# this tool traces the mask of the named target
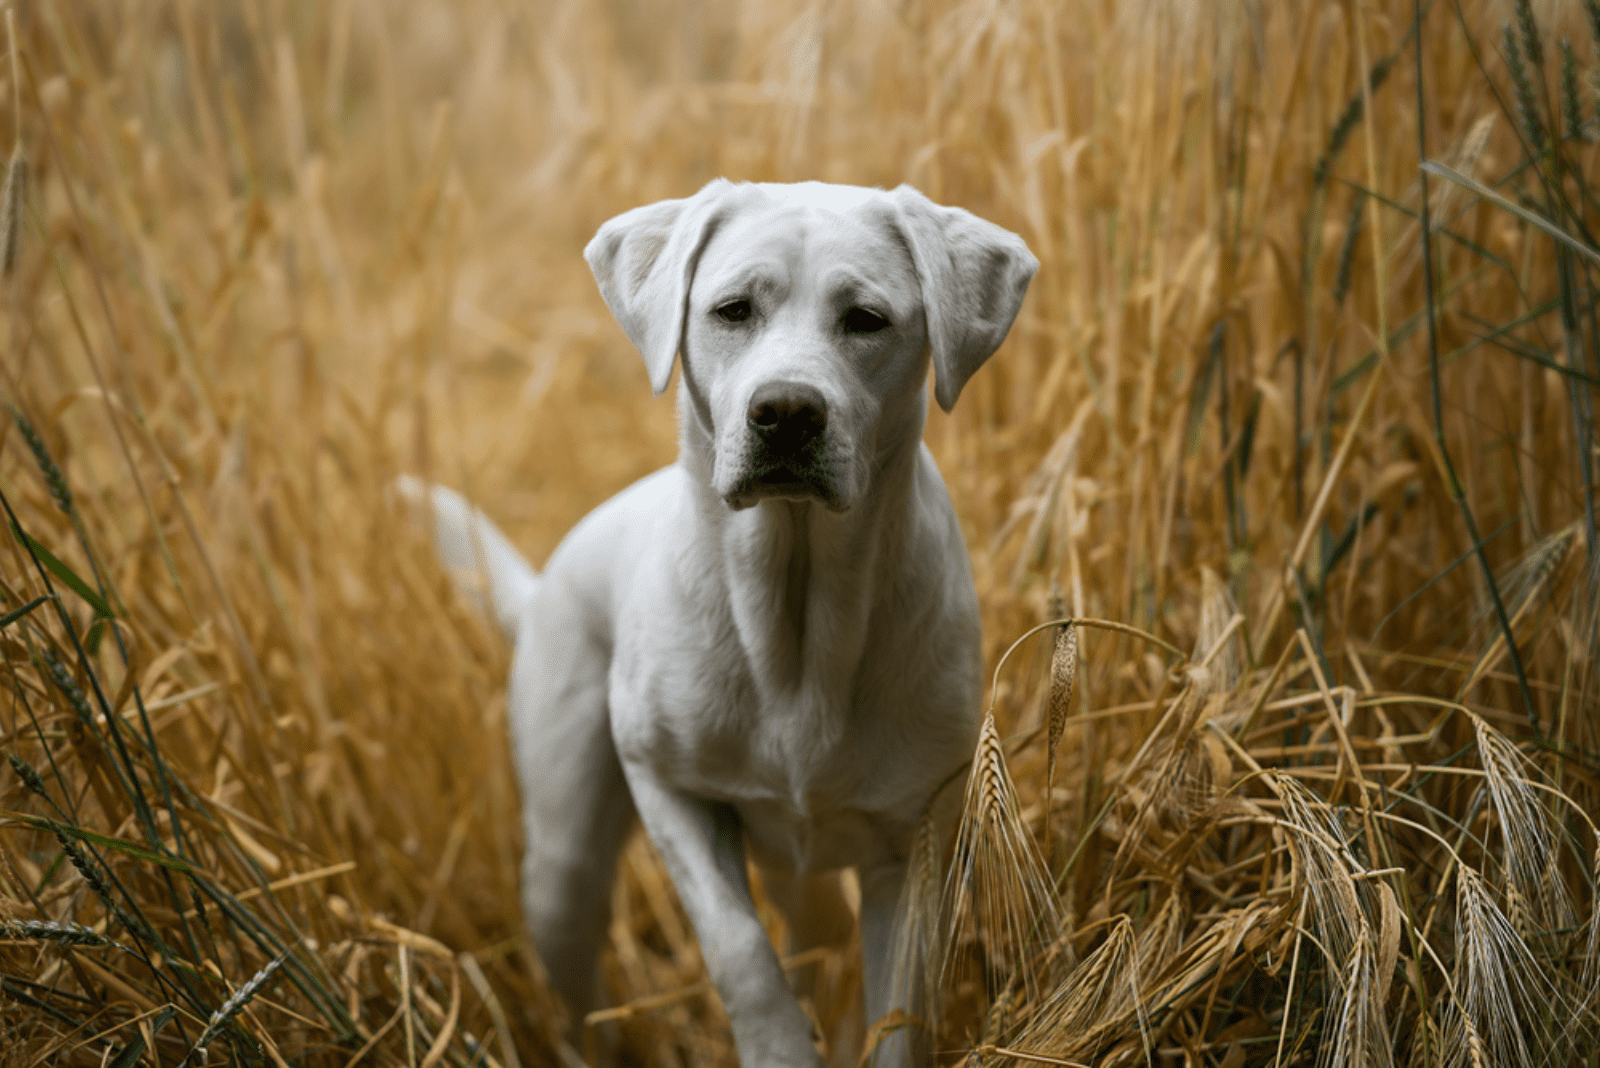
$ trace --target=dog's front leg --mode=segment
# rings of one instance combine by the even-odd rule
[[[920,975],[902,976],[903,989],[896,989],[895,962],[895,939],[901,918],[902,895],[907,873],[907,865],[891,863],[858,870],[861,895],[861,932],[866,1009],[869,1027],[896,1010],[915,1012],[918,1007],[906,1004],[907,997],[919,987]],[[919,1025],[909,1023],[898,1027],[878,1043],[872,1063],[875,1068],[901,1068],[926,1061],[926,1043],[921,1040]],[[911,961],[912,969],[918,969],[923,962]]]
[[[685,795],[664,784],[650,768],[628,761],[623,766],[642,822],[665,863],[699,939],[709,974],[729,1016],[740,1059],[745,1068],[815,1068],[821,1063],[812,1040],[812,1025],[789,991],[778,957],[755,911],[748,884],[742,826],[731,806]]]

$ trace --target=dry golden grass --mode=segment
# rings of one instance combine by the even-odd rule
[[[459,599],[382,488],[403,470],[461,487],[539,561],[583,512],[675,453],[674,415],[603,308],[578,251],[605,217],[717,177],[913,185],[1022,233],[1043,264],[1011,340],[929,430],[974,554],[991,664],[1030,627],[1074,618],[1070,708],[1060,627],[1041,628],[1001,665],[961,843],[920,848],[906,981],[930,980],[923,1010],[942,1063],[1592,1065],[1600,1040],[1599,866],[1593,412],[1600,361],[1595,261],[1451,178],[1428,180],[1439,371],[1431,374],[1411,0],[1210,4],[1131,0],[581,3],[161,2],[19,5],[0,109],[16,147],[5,191],[0,486],[22,532],[0,540],[5,769],[0,769],[0,1063],[557,1064],[572,1058],[517,916],[517,797],[504,742],[505,643]],[[1427,7],[1421,67],[1428,155],[1594,247],[1596,48],[1585,3],[1440,0]],[[606,969],[624,1063],[731,1065],[733,1047],[668,880],[641,839],[626,851]],[[851,949],[797,960],[830,1061],[850,1065],[866,1031]]]

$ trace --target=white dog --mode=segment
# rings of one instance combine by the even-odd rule
[[[580,1021],[598,995],[596,956],[606,934],[615,860],[637,814],[662,857],[692,922],[745,1066],[817,1065],[811,1022],[795,999],[750,899],[747,850],[803,948],[814,933],[819,875],[852,866],[858,874],[868,1020],[894,1009],[890,973],[894,931],[913,832],[936,788],[961,770],[975,744],[980,695],[980,622],[964,541],[934,460],[922,443],[930,353],[938,402],[946,410],[1007,334],[1038,264],[1017,236],[903,186],[891,192],[821,184],[749,185],[717,180],[692,197],[639,208],[606,222],[584,253],[607,304],[642,356],[657,394],[682,356],[680,459],[630,487],[581,520],[538,574],[488,521],[452,491],[403,480],[408,497],[431,501],[440,553],[452,568],[486,571],[493,611],[516,644],[509,699],[527,845],[522,888],[527,924],[554,983]]]

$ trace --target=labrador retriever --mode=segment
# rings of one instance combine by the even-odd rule
[[[946,411],[1010,330],[1037,264],[1020,238],[961,209],[939,206],[906,185],[892,191],[820,184],[737,184],[718,179],[690,197],[640,207],[606,222],[584,252],[607,304],[641,356],[658,395],[681,358],[679,460],[621,492],[579,522],[537,574],[485,517],[452,491],[403,479],[402,491],[431,507],[439,551],[448,567],[485,574],[489,606],[516,644],[508,701],[527,843],[522,887],[527,925],[554,983],[580,1021],[598,996],[597,954],[607,930],[615,861],[637,815],[658,851],[687,910],[745,1066],[816,1066],[812,1030],[752,904],[745,858],[754,859],[799,948],[812,936],[824,872],[856,870],[868,1020],[897,1008],[890,961],[912,836],[937,787],[959,773],[976,743],[981,683],[979,611],[961,530],[923,435],[930,360],[936,400]],[[880,1049],[880,1060],[907,1060],[912,1046],[900,1039]]]

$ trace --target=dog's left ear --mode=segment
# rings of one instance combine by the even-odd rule
[[[907,241],[923,288],[923,302],[935,375],[935,396],[942,409],[950,412],[968,379],[1002,343],[1017,315],[1038,262],[1018,236],[960,209],[937,205],[909,185],[902,185],[893,192],[900,228]]]
[[[667,386],[682,339],[690,286],[697,261],[726,205],[733,183],[718,178],[689,198],[663,201],[628,211],[604,223],[583,252],[609,308],[644,359],[654,394],[660,394]]]

